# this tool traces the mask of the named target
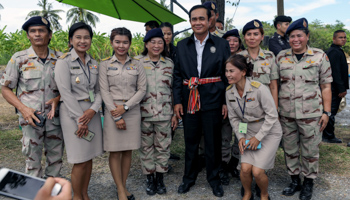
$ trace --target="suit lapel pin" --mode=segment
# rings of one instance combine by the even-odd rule
[[[210,51],[211,53],[215,53],[216,51],[216,49],[213,45],[211,48],[210,46]]]

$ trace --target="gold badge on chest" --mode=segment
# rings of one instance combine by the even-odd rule
[[[80,81],[79,77],[78,76],[75,80],[77,84],[78,83],[79,85]]]

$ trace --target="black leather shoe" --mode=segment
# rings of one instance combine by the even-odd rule
[[[130,195],[126,197],[128,198],[126,199],[131,200],[135,200],[135,198],[133,194]]]
[[[219,176],[222,184],[225,185],[229,185],[230,179],[228,172],[226,170],[222,170],[219,172]]]
[[[182,182],[178,188],[178,193],[182,194],[187,193],[194,184],[195,183],[189,183],[189,184]]]
[[[245,192],[244,188],[245,187],[241,186],[241,196],[243,197]],[[254,200],[254,194],[252,193],[250,200]],[[259,190],[260,190],[260,189],[259,188]],[[260,194],[259,195],[260,197]]]
[[[304,178],[303,186],[301,191],[299,197],[300,200],[311,200],[312,196],[313,188],[313,179],[308,178]]]
[[[292,181],[289,185],[288,187],[284,188],[283,192],[281,193],[286,196],[291,196],[295,194],[295,192],[300,191],[301,189],[301,181],[299,177],[299,175],[292,175],[291,177]]]
[[[168,191],[166,191],[166,186],[164,185],[163,178],[163,173],[156,172],[156,193],[162,195],[160,194],[164,194]]]
[[[217,185],[216,185],[212,187],[213,194],[217,197],[223,197],[224,193],[223,188],[221,184]]]
[[[148,195],[152,195],[156,194],[156,181],[154,177],[154,176],[153,172],[152,174],[149,174],[147,175],[146,192]]]
[[[339,139],[335,137],[331,139],[322,139],[323,142],[330,143],[341,143],[343,142]]]
[[[170,153],[170,158],[168,159],[175,160],[180,160],[180,157],[177,155]]]

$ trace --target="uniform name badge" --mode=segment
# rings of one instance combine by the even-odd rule
[[[240,122],[239,125],[239,133],[243,133],[246,134],[247,132],[247,123]]]
[[[91,103],[92,102],[94,102],[94,92],[91,90],[89,90],[89,95]]]

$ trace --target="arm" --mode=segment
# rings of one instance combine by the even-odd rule
[[[178,45],[178,46],[176,49],[175,61],[173,77],[174,77],[173,85],[173,89],[174,107],[174,111],[178,119],[181,119],[181,115],[183,115],[182,95],[182,80],[180,68],[179,49],[181,49],[181,45]]]
[[[79,125],[79,119],[84,113],[77,100],[71,91],[72,84],[71,83],[71,75],[69,69],[68,64],[65,60],[59,59],[56,64],[55,71],[55,80],[57,84],[57,86],[60,92],[62,101],[64,102],[66,107],[67,107],[69,112],[69,116],[76,121],[77,125]]]
[[[271,59],[270,57],[269,63],[271,64],[270,85],[269,85],[272,96],[275,103],[275,106],[278,111],[278,81],[277,81],[279,78],[279,66],[277,64],[277,59],[273,54]]]
[[[331,90],[331,83],[326,83],[328,84],[322,84],[320,85],[322,94],[322,99],[324,111],[330,112],[331,110],[332,93]],[[327,125],[329,118],[327,115],[323,114],[322,114],[321,118],[318,124],[319,125],[321,125],[320,132],[322,132],[325,128]]]
[[[271,80],[270,85],[269,85],[272,96],[275,104],[276,110],[278,110],[278,88],[277,79],[273,80]]]

